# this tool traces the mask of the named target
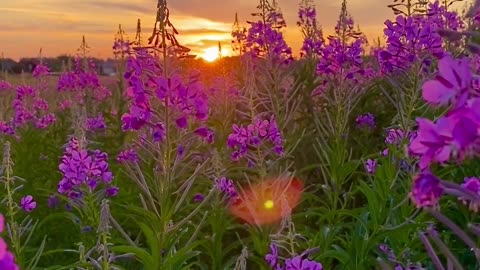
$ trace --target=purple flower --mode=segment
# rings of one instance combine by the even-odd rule
[[[368,113],[364,115],[359,115],[356,119],[356,123],[358,128],[366,127],[372,129],[375,127],[375,118],[373,114],[372,113]]]
[[[0,269],[5,270],[17,270],[21,269],[19,267],[15,262],[14,255],[10,252],[6,251],[3,257],[4,258],[0,258]]]
[[[229,135],[226,143],[229,148],[235,148],[231,155],[231,159],[235,161],[248,156],[250,149],[261,149],[266,148],[270,153],[274,152],[277,156],[281,156],[284,154],[283,139],[279,129],[273,116],[269,121],[258,118],[254,120],[254,122],[246,127],[236,125],[235,123],[233,126],[233,132]]]
[[[480,196],[480,179],[476,177],[472,177],[468,178],[468,177],[464,179],[464,183],[460,186],[464,189],[479,196]],[[480,208],[480,203],[477,201],[470,201],[469,206],[470,209],[475,212],[478,212]],[[468,200],[464,198],[461,197],[459,198],[463,203],[468,204]]]
[[[391,128],[390,130],[389,128],[387,135],[385,139],[385,143],[387,144],[396,145],[400,144],[404,138],[408,138],[411,141],[413,139],[414,135],[414,133],[409,132],[405,133],[403,130],[399,129],[395,129]]]
[[[58,184],[58,192],[66,195],[71,199],[81,199],[75,194],[82,194],[84,188],[88,188],[88,192],[93,192],[101,184],[108,188],[113,179],[113,175],[107,162],[108,158],[107,154],[99,150],[89,151],[91,150],[82,150],[78,149],[78,142],[73,138],[66,147],[64,155],[58,168],[63,175],[63,177]]]
[[[285,270],[323,270],[323,268],[322,264],[317,262],[308,260],[309,259],[304,259],[303,260],[301,256],[297,256],[293,258],[286,259],[285,264]]]
[[[214,132],[210,129],[206,127],[201,127],[197,129],[193,132],[197,135],[204,138],[206,142],[210,144],[214,142]]]
[[[195,194],[193,199],[195,203],[196,202],[200,202],[204,200],[204,198],[203,194],[199,193]]]
[[[387,37],[387,44],[385,50],[380,51],[377,55],[383,72],[391,72],[400,69],[407,69],[417,62],[427,67],[433,58],[439,58],[443,57],[444,53],[442,46],[442,39],[437,30],[445,25],[437,19],[440,14],[434,14],[431,11],[429,16],[407,16],[400,15],[396,17],[395,21],[385,20],[385,26],[384,33]]]
[[[447,162],[452,156],[461,162],[467,155],[472,156],[476,153],[479,146],[480,130],[480,112],[479,108],[480,102],[478,98],[469,99],[464,106],[455,108],[439,119],[434,123],[427,119],[416,119],[419,126],[417,135],[411,142],[409,146],[409,153],[420,156],[420,168],[423,169],[428,167],[432,161],[443,163]]]
[[[47,200],[47,206],[50,208],[56,208],[60,203],[60,199],[55,195],[50,195]]]
[[[368,159],[365,163],[365,170],[366,170],[368,174],[372,175],[375,174],[377,163],[377,161],[372,159]]]
[[[439,179],[430,173],[426,172],[425,173],[421,173],[416,176],[413,181],[413,185],[412,190],[410,195],[413,202],[419,207],[432,207],[437,205],[440,199],[444,192],[443,188],[440,184],[440,179]]]
[[[83,227],[82,226],[81,233],[88,233],[93,231],[93,228],[91,226],[87,225]]]
[[[19,268],[15,263],[13,254],[8,251],[7,249],[7,245],[4,240],[0,237],[0,269],[5,270],[19,270]],[[0,214],[0,233],[2,233],[4,229],[4,219],[3,215]]]
[[[88,118],[86,120],[86,126],[87,130],[93,131],[98,130],[105,130],[107,126],[106,125],[104,118],[102,114],[100,114],[96,117]]]
[[[278,250],[276,245],[274,244],[270,244],[270,253],[265,255],[265,259],[266,261],[272,269],[276,269],[277,266],[279,262],[278,261]]]
[[[109,197],[114,197],[118,194],[119,190],[119,188],[115,186],[111,186],[106,188],[106,195]]]
[[[124,151],[123,151],[118,154],[117,159],[118,162],[124,162],[128,161],[130,162],[137,163],[139,162],[139,158],[135,150],[133,149],[129,149]]]
[[[155,142],[162,142],[164,139],[166,135],[165,132],[165,125],[162,123],[157,123],[154,128],[152,134],[154,143]]]
[[[318,25],[316,9],[311,3],[304,1],[301,5],[298,12],[298,19],[297,24],[301,29],[302,33],[304,34],[304,38],[303,45],[301,49],[301,55],[308,57],[319,55],[323,45],[324,41],[323,32],[320,26]]]
[[[48,75],[49,71],[50,72],[49,68],[45,65],[41,64],[37,64],[39,65],[36,65],[32,73],[33,78],[34,77],[38,77]]]
[[[432,160],[434,160],[442,163],[447,161],[451,154],[451,150],[448,146],[448,141],[451,140],[451,131],[452,123],[446,118],[440,118],[436,124],[427,119],[420,118],[416,120],[419,126],[416,138],[413,139],[409,146],[409,152],[412,154],[421,156],[419,165],[421,169],[427,168],[430,164]]]
[[[378,246],[379,250],[385,255],[389,257],[387,258],[391,261],[396,261],[396,257],[392,249],[388,247],[389,246],[385,244],[381,244],[379,245]]]
[[[185,116],[183,116],[179,118],[175,121],[178,127],[182,129],[186,128],[187,126],[187,120]]]
[[[178,145],[177,150],[177,154],[176,159],[180,159],[179,160],[183,159],[185,152],[185,147],[182,145]]]
[[[138,130],[142,127],[150,120],[152,116],[152,112],[148,106],[144,106],[134,105],[130,107],[130,112],[122,115],[121,119],[123,123],[122,128],[122,130],[126,131],[127,130]]]
[[[12,87],[12,85],[6,81],[2,80],[0,80],[0,91],[3,90],[11,89]]]
[[[248,33],[246,37],[246,46],[248,49],[248,53],[253,57],[263,58],[269,56],[286,64],[290,63],[293,59],[292,54],[292,50],[285,41],[282,32],[278,31],[278,27],[275,27],[274,23],[270,22],[265,23],[260,20],[254,22],[250,22],[250,28],[248,29]]]
[[[36,207],[37,204],[36,203],[31,195],[27,195],[21,199],[20,204],[23,210],[28,213],[32,212]]]
[[[226,178],[226,177],[216,178],[214,186],[228,197],[231,198],[232,198],[236,197],[238,193],[237,192],[234,183],[233,185],[233,180],[229,179]]]
[[[425,101],[433,105],[445,105],[454,104],[458,107],[464,105],[467,99],[470,85],[472,80],[472,75],[468,58],[454,59],[451,56],[447,55],[439,61],[439,73],[435,80],[431,80],[424,83],[422,89],[422,95]]]

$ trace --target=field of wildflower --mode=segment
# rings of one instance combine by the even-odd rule
[[[276,1],[261,0],[247,25],[236,21],[232,31],[232,46],[238,57],[224,57],[202,66],[177,39],[178,35],[165,0],[158,1],[154,34],[128,41],[120,28],[113,45],[118,71],[117,77],[102,77],[89,57],[87,42],[84,37],[77,57],[56,77],[40,59],[30,74],[0,74],[0,194],[0,270],[71,269],[181,270],[185,269],[290,270],[369,269],[411,270],[416,269],[480,269],[480,154],[480,0],[458,13],[452,8],[453,0],[430,1],[396,0],[389,4],[393,15],[384,24],[384,40],[370,45],[343,3],[333,35],[325,37],[316,18],[316,10],[312,0],[300,0],[296,25],[303,35],[303,46],[298,58],[282,37],[286,23]]]

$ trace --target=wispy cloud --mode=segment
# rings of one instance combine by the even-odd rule
[[[123,13],[136,14],[141,14],[141,15],[150,13],[155,10],[153,5],[146,3],[152,1],[136,1],[136,3],[125,2],[125,3],[118,1],[108,1],[102,0],[104,1],[87,1],[79,2],[78,6],[82,6],[89,9],[90,11],[95,10],[101,12],[106,12],[106,11],[114,13],[119,11]]]

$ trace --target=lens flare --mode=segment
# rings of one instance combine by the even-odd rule
[[[296,178],[291,179],[285,178],[273,178],[263,181],[256,185],[251,186],[239,192],[239,196],[233,200],[229,208],[230,212],[235,216],[251,224],[261,225],[272,224],[282,220],[286,216],[291,215],[292,209],[297,206],[301,198],[303,187],[303,182]]]
[[[274,206],[274,202],[271,200],[267,200],[266,202],[265,200],[264,207],[267,209],[272,209]]]

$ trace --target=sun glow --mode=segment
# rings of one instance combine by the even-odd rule
[[[267,209],[272,209],[274,206],[274,202],[271,200],[267,200],[266,202],[265,200],[264,207]]]
[[[204,52],[202,58],[209,62],[211,62],[215,61],[218,57],[219,55],[219,51],[217,47],[209,47],[211,48],[207,48]]]

